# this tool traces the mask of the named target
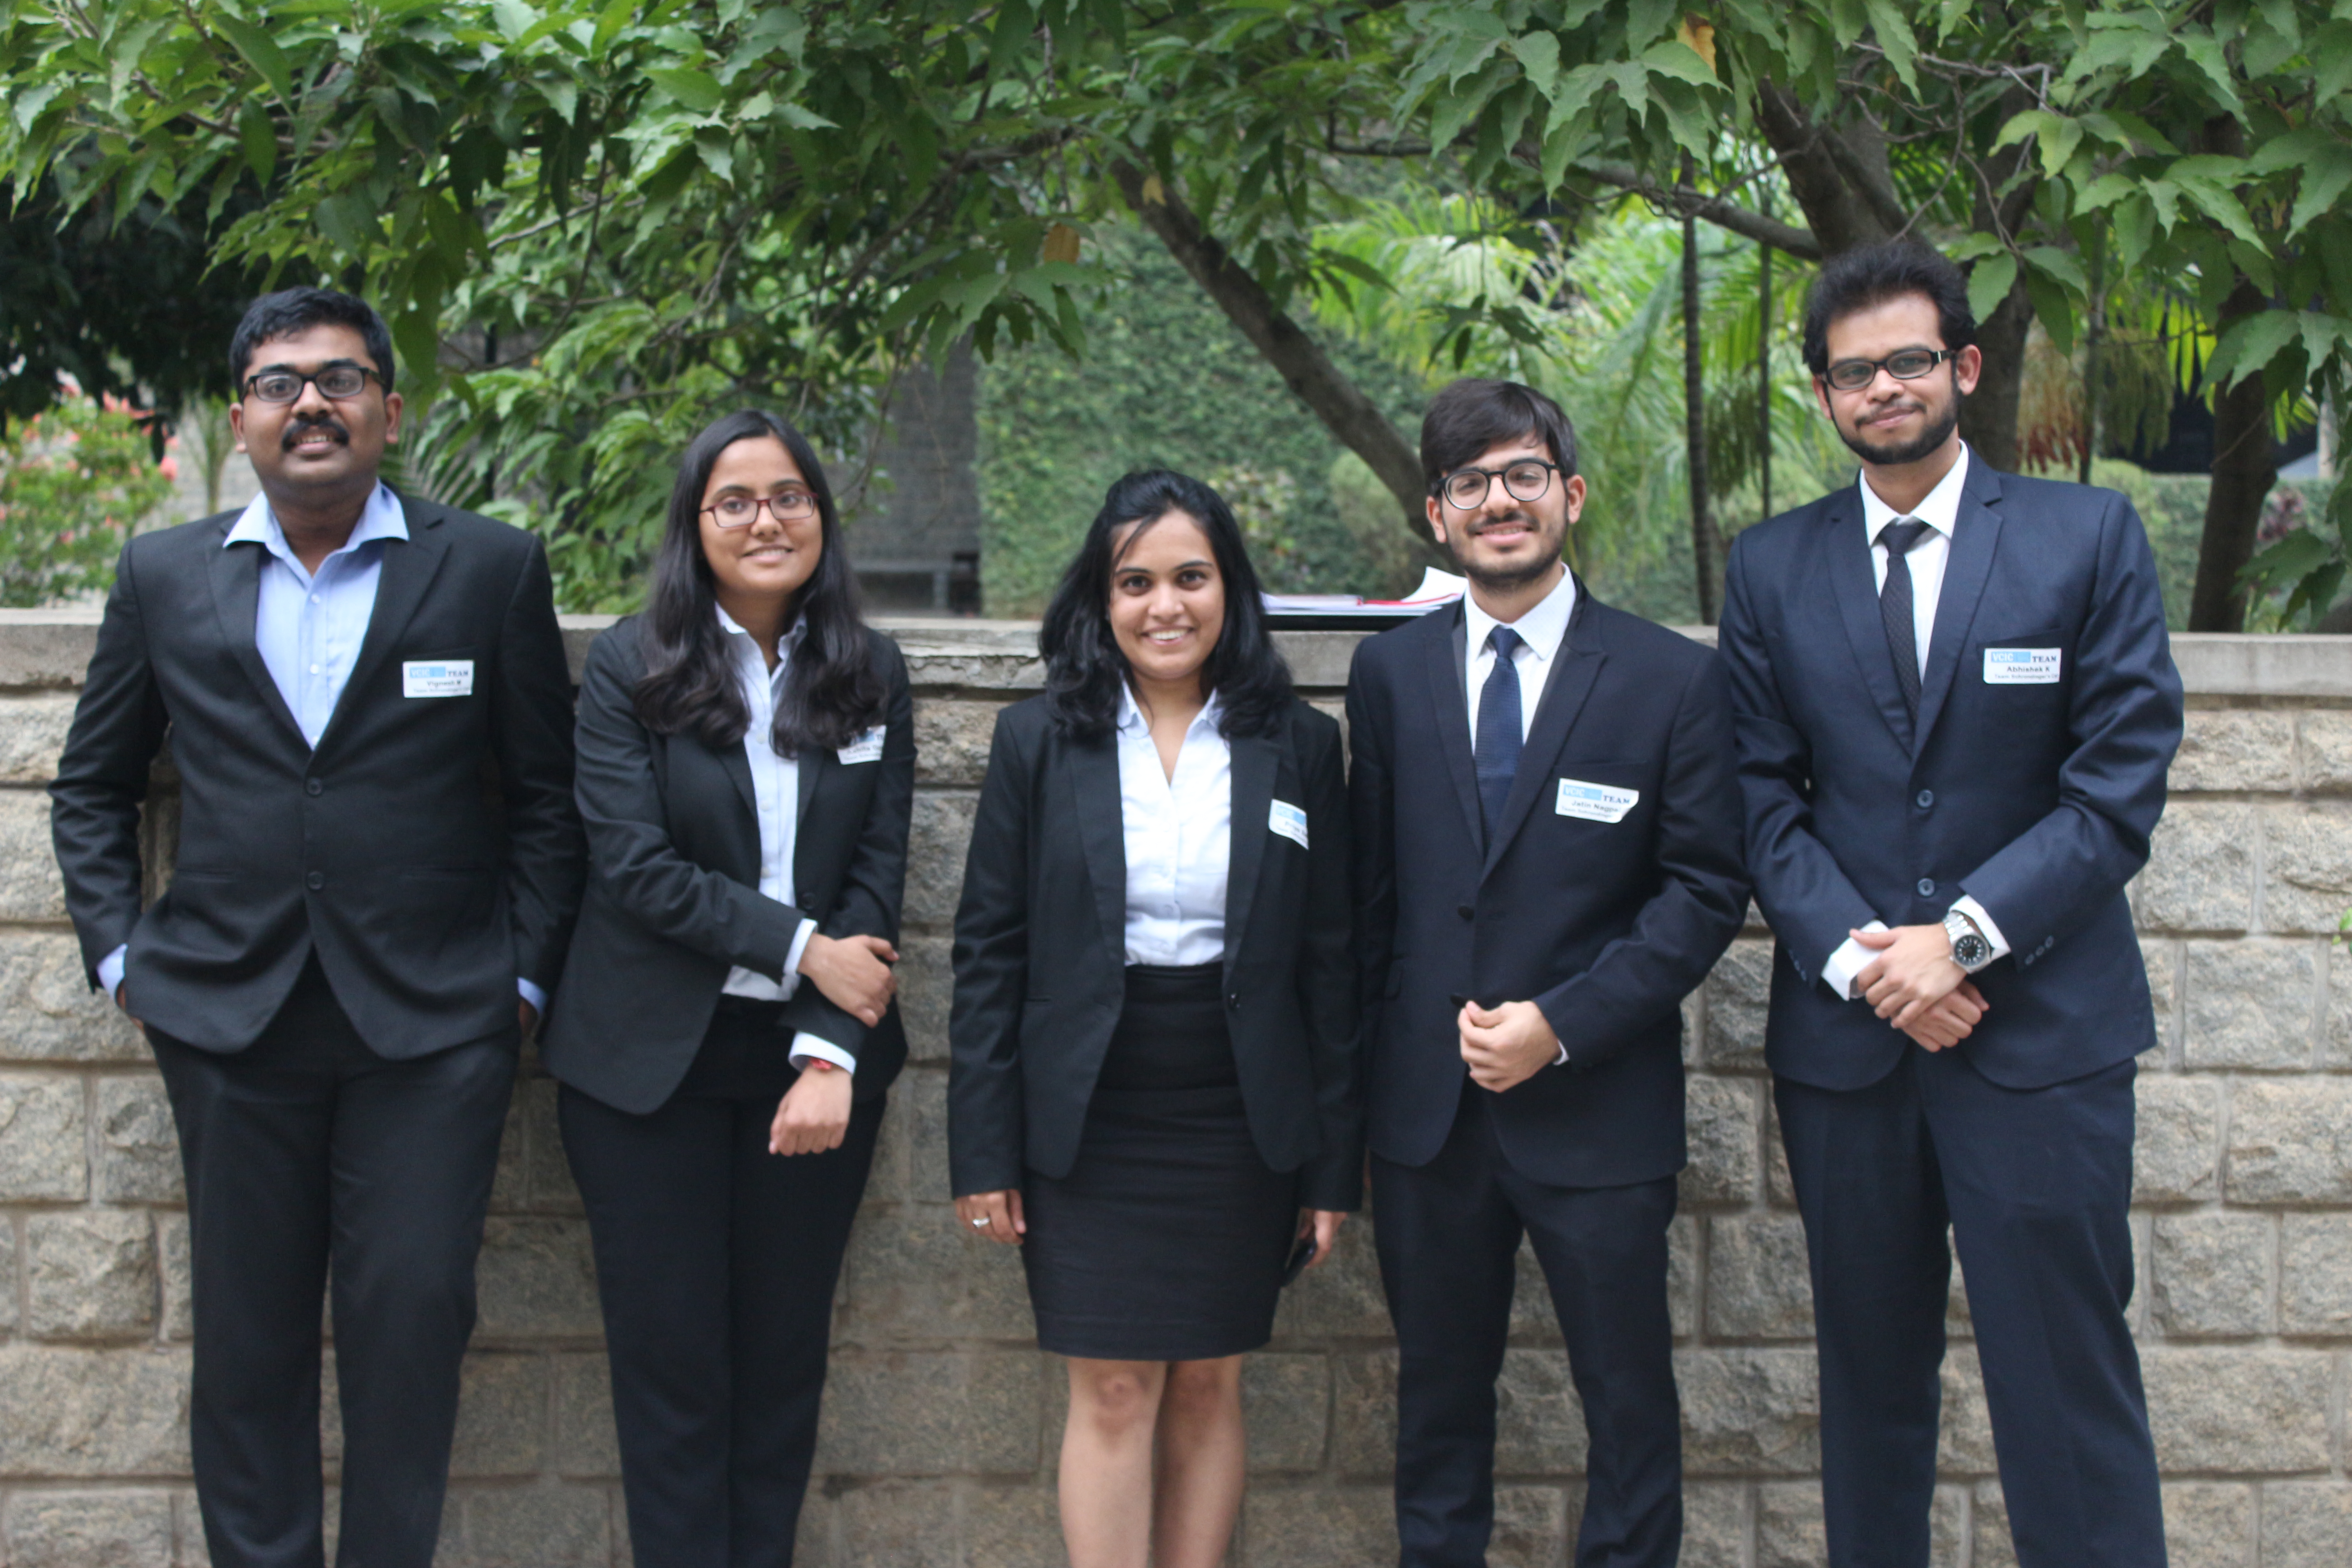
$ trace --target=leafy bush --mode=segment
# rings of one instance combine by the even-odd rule
[[[0,441],[0,606],[20,608],[56,604],[110,585],[115,559],[127,533],[172,493],[172,471],[152,458],[146,428],[118,398],[98,405],[75,398],[11,429]]]

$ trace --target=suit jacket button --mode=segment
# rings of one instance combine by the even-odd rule
[[[312,871],[306,877],[306,886],[313,892],[323,889],[326,880],[324,874],[317,871]]]
[[[1457,906],[1457,915],[1465,921],[1475,919],[1475,910],[1473,906],[1466,904]]]
[[[1923,878],[1916,883],[1916,891],[1921,898],[1933,897],[1937,883],[1931,879]]]
[[[1916,804],[1919,809],[1926,810],[1932,807],[1935,798],[1933,790],[1922,789],[1916,794]]]
[[[314,797],[322,795],[324,786],[322,781],[314,777],[306,780],[305,786],[306,794]]]

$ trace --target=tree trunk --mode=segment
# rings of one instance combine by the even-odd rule
[[[1978,345],[1982,356],[1982,369],[1976,391],[1961,402],[1958,431],[1975,456],[1992,468],[2005,472],[2015,472],[2025,343],[2032,318],[2032,305],[2021,276],[1995,310],[1978,328]]]
[[[2199,632],[2238,632],[2243,629],[2248,600],[2239,575],[2253,552],[2263,506],[2276,479],[2267,395],[2263,375],[2256,373],[2217,395],[2215,405],[2215,453],[2188,628]],[[2215,329],[2217,339],[2242,318],[2268,310],[2271,301],[2242,275],[2225,301]]]
[[[1702,357],[1699,263],[1696,218],[1686,214],[1683,219],[1682,293],[1686,438],[1686,465],[1697,607],[1703,625],[1717,623],[1715,549],[1709,512],[1708,474],[1705,439],[1705,412]],[[1692,158],[1684,154],[1682,182],[1694,184]]]

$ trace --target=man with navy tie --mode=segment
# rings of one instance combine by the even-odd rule
[[[521,531],[386,488],[378,472],[401,420],[389,333],[373,308],[340,292],[294,288],[257,300],[232,338],[233,428],[262,486],[248,508],[131,539],[123,552],[52,793],[55,848],[90,979],[142,1025],[173,1104],[185,1173],[194,1285],[193,1467],[215,1568],[314,1568],[322,1562],[320,1321],[330,1263],[342,1444],[339,1561],[350,1568],[425,1568],[437,1542],[463,1352],[475,1320],[475,1265],[519,1048],[557,979],[584,870],[572,793],[571,691],[544,550]],[[145,898],[140,807],[166,731],[181,803],[174,860],[163,892]]]
[[[1465,601],[1360,645],[1348,692],[1376,1250],[1399,1343],[1396,1506],[1402,1568],[1479,1568],[1493,1529],[1496,1394],[1522,1237],[1545,1272],[1591,1441],[1577,1568],[1671,1568],[1682,1538],[1680,1432],[1667,1300],[1667,1232],[1685,1158],[1680,1004],[1729,944],[1747,909],[1728,692],[1718,658],[1701,644],[1595,601],[1561,562],[1562,542],[1586,500],[1571,426],[1550,398],[1511,382],[1467,380],[1438,394],[1421,431],[1429,523],[1469,578]]]
[[[1963,1266],[2011,1532],[2021,1568],[2157,1568],[2165,1559],[2157,1470],[2126,1309],[2135,1276],[2129,1227],[2136,1055],[2156,1044],[2150,993],[2124,888],[2146,860],[2183,719],[2151,552],[2138,517],[2118,493],[1993,472],[1957,436],[1958,413],[1981,366],[1962,275],[1932,251],[1901,243],[1849,253],[1825,266],[1808,301],[1803,346],[1823,411],[1862,463],[1857,483],[1742,533],[1729,558],[1720,648],[1731,673],[1755,895],[1778,936],[1766,1037],[1782,1134],[1809,1245],[1819,1352],[1824,1501],[1833,1568],[1925,1568],[1953,1247]]]

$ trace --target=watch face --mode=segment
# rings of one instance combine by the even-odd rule
[[[1959,937],[1954,944],[1953,954],[1957,963],[1965,969],[1972,969],[1985,962],[1990,954],[1990,943],[1981,936],[1972,932]]]

